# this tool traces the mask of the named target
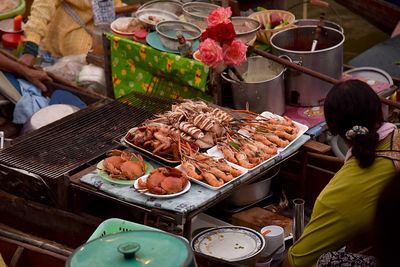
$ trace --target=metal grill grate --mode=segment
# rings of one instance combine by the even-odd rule
[[[118,145],[114,141],[117,137],[121,137],[131,128],[139,124],[157,113],[170,109],[173,100],[134,92],[126,96],[108,103],[98,104],[77,112],[69,116],[42,128],[24,137],[19,138],[13,145],[5,149],[0,152],[0,163],[7,166],[19,168],[48,178],[57,178],[80,167],[89,161],[98,157]]]

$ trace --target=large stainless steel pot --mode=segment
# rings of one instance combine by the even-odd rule
[[[294,25],[299,26],[317,26],[320,22],[320,20],[318,19],[297,19],[296,21],[295,19]],[[323,27],[329,27],[338,30],[342,33],[344,33],[344,29],[338,24],[334,22],[325,20],[323,22]]]
[[[234,108],[241,109],[245,109],[249,108],[252,112],[261,113],[264,111],[269,111],[281,115],[285,112],[285,100],[284,75],[285,67],[278,63],[260,56],[253,56],[255,57],[250,57],[243,63],[236,68],[244,79],[243,83],[237,80],[235,74],[231,71],[221,74],[222,78],[232,84],[232,98]]]
[[[343,45],[345,38],[341,32],[332,28],[326,27],[321,34],[315,51],[311,51],[312,44],[315,34],[316,26],[301,26],[292,28],[275,33],[271,38],[272,52],[277,55],[285,55],[291,58],[293,62],[297,63],[303,66],[340,80],[342,76],[343,52]],[[285,83],[286,91],[286,100],[288,103],[302,106],[317,106],[322,104],[332,85],[329,83],[292,69],[287,72]]]

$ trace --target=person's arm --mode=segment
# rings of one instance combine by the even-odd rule
[[[38,48],[40,43],[44,36],[46,36],[49,22],[53,19],[57,7],[60,3],[60,0],[34,0],[30,11],[30,15],[26,24],[24,28],[25,42],[25,46],[20,61],[28,66],[32,66],[36,57],[38,53]]]
[[[337,211],[326,206],[317,200],[314,207],[313,214],[310,221],[305,228],[303,233],[299,240],[288,250],[288,258],[284,266],[291,266],[295,267],[300,266],[315,266],[318,259],[325,252],[338,250],[346,244],[353,232],[355,232],[354,225],[348,221]]]
[[[11,59],[4,55],[0,53],[0,70],[7,71],[18,75],[25,78],[27,80],[37,87],[43,92],[47,92],[47,88],[46,87],[43,83],[45,81],[51,80],[51,79],[47,74],[46,72],[39,70],[33,69],[18,62]]]

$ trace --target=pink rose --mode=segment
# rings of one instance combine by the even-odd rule
[[[199,48],[201,61],[207,65],[211,67],[216,67],[222,62],[223,58],[222,48],[213,40],[209,38],[206,39],[206,40],[200,43]]]
[[[221,7],[220,8],[214,9],[209,15],[207,19],[208,26],[210,27],[215,26],[221,23],[225,23],[229,22],[229,18],[230,18],[232,14],[231,9],[230,7],[225,8]]]
[[[232,45],[224,45],[223,50],[223,59],[228,66],[229,64],[238,65],[242,63],[246,58],[247,47],[243,42],[238,40],[234,40],[231,44]]]

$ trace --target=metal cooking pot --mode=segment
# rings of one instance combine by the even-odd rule
[[[278,167],[272,170],[267,174],[266,174],[260,179],[252,183],[244,185],[239,188],[226,199],[224,201],[225,203],[234,205],[235,206],[242,206],[246,205],[260,201],[265,198],[271,194],[271,183],[273,178],[279,174],[280,168]]]
[[[291,58],[292,61],[307,68],[314,70],[339,80],[342,78],[343,50],[343,45],[345,38],[343,34],[339,31],[328,27],[324,28],[319,38],[315,51],[311,51],[312,44],[315,34],[316,26],[298,26],[300,27],[290,28],[276,33],[271,37],[272,53],[278,55],[285,55]],[[291,104],[303,106],[318,106],[323,104],[324,100],[332,85],[329,83],[292,69],[287,72],[285,84],[286,90],[286,101]]]
[[[252,112],[261,113],[264,111],[269,111],[279,115],[283,114],[285,110],[285,98],[284,75],[286,68],[282,65],[266,58],[259,56],[253,56],[255,57],[250,57],[243,63],[237,67],[238,73],[244,78],[244,82],[239,81],[231,70],[227,73],[221,73],[222,78],[232,84],[232,98],[234,108],[241,109],[245,109],[249,108]]]
[[[299,26],[316,26],[319,24],[320,20],[318,19],[297,19],[296,21],[295,19],[294,25]],[[334,22],[325,20],[323,22],[323,27],[329,27],[338,30],[342,33],[344,33],[344,29],[338,24]]]

